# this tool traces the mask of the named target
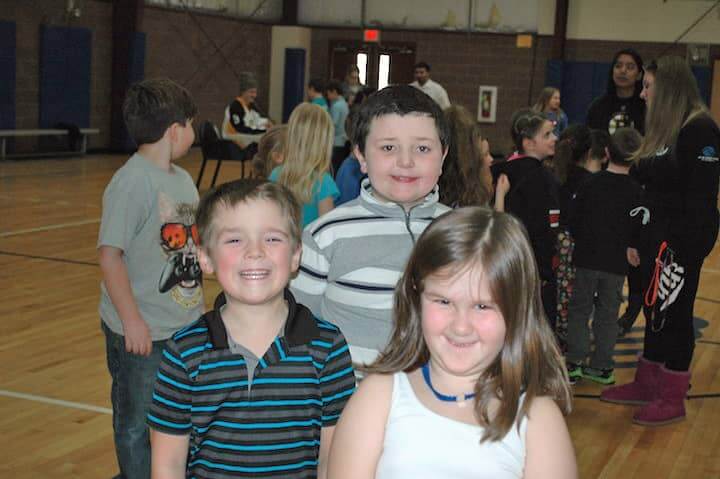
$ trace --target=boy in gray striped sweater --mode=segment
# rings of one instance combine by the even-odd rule
[[[439,107],[428,95],[410,86],[398,85],[385,88],[369,97],[353,120],[351,136],[354,153],[367,177],[362,183],[359,197],[336,208],[307,226],[302,235],[303,250],[299,274],[290,285],[299,302],[309,307],[315,315],[340,326],[347,339],[354,362],[369,362],[386,346],[391,332],[393,293],[416,239],[433,219],[450,209],[438,202],[437,182],[448,147],[449,128]]]

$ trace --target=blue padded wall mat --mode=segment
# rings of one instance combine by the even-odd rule
[[[16,126],[16,26],[14,22],[0,21],[0,129],[14,129]]]
[[[304,101],[305,91],[305,61],[306,53],[305,49],[295,48],[285,48],[285,68],[283,90],[283,123],[287,122],[291,113],[296,106]]]
[[[90,127],[90,118],[92,31],[86,28],[45,26],[40,27],[40,53],[39,86],[40,95],[39,110],[39,128],[51,128],[58,123],[67,123],[82,127]]]

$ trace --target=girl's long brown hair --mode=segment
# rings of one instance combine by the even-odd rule
[[[654,157],[656,152],[666,146],[672,146],[675,142],[681,128],[687,123],[699,115],[709,113],[700,95],[697,83],[686,60],[677,56],[667,56],[651,62],[645,68],[645,73],[653,75],[655,80],[653,97],[647,108],[645,126],[645,136],[639,149],[633,156],[633,160],[644,162]]]
[[[480,147],[481,138],[479,128],[470,113],[463,106],[453,105],[443,112],[450,128],[451,139],[438,183],[439,187],[440,201],[449,206],[480,206],[489,204],[491,185],[486,183],[486,178],[492,178],[485,170],[484,160]]]
[[[411,255],[403,275],[396,288],[394,302],[394,327],[389,345],[366,371],[384,374],[414,371],[429,360],[430,354],[423,337],[421,325],[421,297],[427,277],[447,269],[460,271],[468,267],[480,267],[489,284],[492,297],[499,307],[506,323],[506,336],[501,352],[488,368],[480,375],[476,384],[475,414],[479,424],[486,428],[481,441],[502,439],[519,417],[526,416],[534,398],[545,395],[553,397],[565,415],[571,410],[571,395],[564,363],[544,313],[541,301],[539,275],[527,236],[520,222],[510,215],[481,207],[468,207],[454,210],[439,217],[421,235]],[[501,401],[497,413],[491,416],[489,406],[494,399]],[[522,392],[526,395],[521,407],[519,399]]]

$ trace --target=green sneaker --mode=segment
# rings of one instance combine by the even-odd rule
[[[613,368],[603,369],[593,368],[588,366],[582,367],[582,376],[591,380],[598,383],[605,385],[610,385],[615,383],[614,370]]]
[[[569,380],[570,384],[574,384],[583,377],[583,367],[581,363],[566,362],[566,366],[568,371]]]

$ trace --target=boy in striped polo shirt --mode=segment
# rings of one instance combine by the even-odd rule
[[[334,209],[307,226],[303,233],[303,250],[300,271],[291,287],[298,300],[309,307],[314,314],[341,327],[349,342],[353,361],[370,362],[387,344],[392,328],[393,293],[416,239],[433,219],[449,209],[438,202],[437,180],[440,176],[449,141],[449,128],[440,107],[425,93],[409,85],[398,85],[388,87],[368,97],[353,120],[351,135],[355,155],[368,178],[363,180],[359,197]]]
[[[189,326],[179,331],[168,341],[157,377],[148,421],[151,431],[153,477],[174,478],[228,478],[232,477],[299,478],[324,477],[327,456],[335,424],[355,385],[348,347],[343,335],[337,327],[314,317],[307,308],[297,303],[286,287],[300,260],[301,207],[291,193],[280,185],[263,180],[249,179],[224,184],[206,194],[198,207],[197,220],[201,243],[198,253],[201,267],[206,274],[214,274],[223,290],[216,300],[214,309]]]

